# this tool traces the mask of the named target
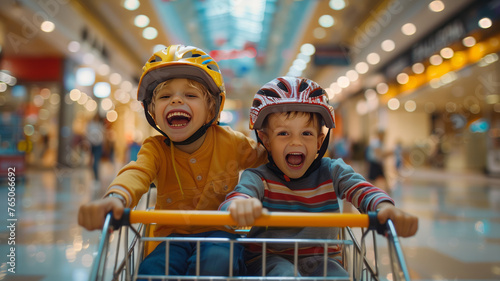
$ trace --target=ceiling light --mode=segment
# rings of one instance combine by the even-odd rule
[[[110,67],[106,64],[102,63],[104,64],[99,65],[97,70],[98,74],[103,75],[101,76],[105,76],[108,75],[110,71]]]
[[[68,51],[72,52],[74,53],[79,51],[80,49],[80,43],[77,41],[72,41],[68,43]]]
[[[301,71],[305,70],[307,66],[307,62],[306,64],[303,60],[299,59],[295,59],[297,60],[294,60],[293,65],[295,68]]]
[[[150,40],[155,39],[158,35],[158,31],[153,27],[147,27],[143,30],[143,34],[142,34],[144,38]]]
[[[306,62],[307,63],[309,63],[311,58],[310,56],[302,54],[303,53],[299,53],[297,56],[297,58],[302,60]]]
[[[476,43],[476,39],[474,37],[470,36],[466,37],[462,40],[463,45],[467,47],[471,47],[475,45]]]
[[[330,88],[334,94],[338,94],[342,92],[342,88],[339,86],[337,82],[333,82],[332,85],[331,83],[329,88]]]
[[[429,61],[431,64],[436,66],[442,64],[443,60],[443,58],[439,55],[436,54],[436,55],[431,56],[429,59]]]
[[[411,100],[410,100],[406,102],[405,102],[404,106],[405,110],[409,112],[413,112],[415,111],[417,106],[415,101]]]
[[[453,57],[454,53],[453,49],[449,48],[450,47],[446,47],[444,48],[440,51],[440,55],[444,58],[447,59],[451,59],[449,58]]]
[[[116,121],[118,117],[118,113],[114,110],[113,110],[106,112],[106,117],[109,122],[114,122]]]
[[[345,8],[346,4],[344,0],[330,0],[329,5],[333,10],[341,10]]]
[[[367,89],[364,94],[365,98],[368,100],[372,100],[377,98],[377,92],[373,89]]]
[[[44,21],[43,23],[42,21],[41,27],[40,25],[41,30],[48,33],[54,31],[55,27],[55,24],[53,22],[49,21]]]
[[[315,49],[314,45],[310,44],[311,43],[306,43],[301,46],[300,51],[302,53],[305,55],[311,56],[312,55],[315,53]]]
[[[109,78],[111,84],[116,85],[120,84],[122,80],[122,78],[120,74],[116,73],[112,73]]]
[[[87,65],[91,65],[94,61],[95,57],[94,56],[92,53],[85,53],[82,58],[83,63]]]
[[[313,30],[313,36],[317,39],[322,39],[326,37],[326,33],[325,29],[321,27],[318,27]]]
[[[333,17],[329,15],[324,15],[320,17],[318,21],[321,27],[328,28],[334,25],[335,21]]]
[[[131,11],[135,10],[140,6],[140,2],[137,0],[125,0],[123,6],[124,4],[124,8]]]
[[[120,84],[120,89],[124,90],[125,91],[130,92],[132,90],[133,86],[131,82],[126,80],[124,81]]]
[[[399,84],[403,85],[407,83],[408,83],[409,79],[409,78],[408,74],[404,73],[399,73],[401,74],[398,74],[396,79]]]
[[[437,1],[432,1],[428,6],[431,11],[436,12],[440,12],[444,10],[445,6],[443,2],[439,0],[435,0]]]
[[[400,103],[398,99],[397,98],[393,98],[389,100],[387,105],[389,109],[394,110],[395,110],[399,109],[400,105]]]
[[[354,70],[349,70],[348,72],[347,70],[346,77],[352,82],[353,82],[357,80],[358,80],[359,76],[359,74]]]
[[[367,73],[369,69],[369,65],[365,62],[360,62],[356,64],[355,69],[359,74],[363,74]]]
[[[370,64],[375,65],[379,63],[380,61],[380,56],[376,53],[370,53],[367,57],[367,62]]]
[[[481,19],[480,19],[478,23],[478,24],[481,28],[486,29],[492,26],[492,20],[489,18],[485,17]]]
[[[376,90],[378,94],[386,94],[388,92],[389,88],[389,87],[386,83],[382,82],[376,85]]]
[[[89,111],[94,111],[97,107],[97,102],[91,99],[89,100],[85,103],[85,108]]]
[[[88,95],[84,93],[82,93],[82,94],[77,102],[77,103],[82,105],[86,103],[89,99]]]
[[[149,25],[150,21],[149,17],[145,15],[139,15],[134,18],[134,23],[137,27],[141,28],[145,27]]]
[[[403,33],[404,34],[409,36],[415,34],[416,32],[416,26],[412,23],[406,23],[408,24],[404,24],[401,29]]]
[[[101,102],[101,108],[106,111],[111,110],[113,107],[113,103],[111,99],[109,98],[104,98]]]
[[[76,89],[72,89],[69,94],[69,98],[73,101],[76,101],[80,99],[81,95],[82,94],[80,90]]]
[[[424,72],[425,70],[425,66],[421,63],[415,63],[412,67],[412,71],[416,74],[420,74]]]
[[[349,77],[348,79],[346,76],[342,76],[337,79],[337,83],[341,88],[345,88],[349,87],[350,83]]]
[[[91,68],[79,68],[76,72],[76,83],[82,86],[89,86],[93,84],[95,80],[95,71]]]
[[[99,82],[94,85],[93,90],[94,96],[98,98],[105,98],[109,96],[111,91],[111,87],[109,83],[105,82]]]
[[[381,47],[384,51],[389,52],[394,50],[395,48],[395,44],[393,40],[388,39],[388,40],[383,41],[381,45]]]

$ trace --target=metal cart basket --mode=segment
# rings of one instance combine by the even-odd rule
[[[260,239],[246,238],[244,234],[239,239],[208,238],[150,237],[151,227],[157,224],[186,225],[236,225],[235,221],[231,218],[228,212],[208,211],[151,211],[126,209],[125,213],[120,222],[114,221],[111,214],[107,215],[97,253],[92,268],[90,280],[137,280],[138,278],[148,280],[381,280],[377,258],[375,238],[377,232],[386,236],[387,240],[392,272],[392,280],[410,280],[400,243],[393,224],[390,220],[384,225],[379,224],[375,213],[363,214],[300,213],[294,212],[273,212],[263,215],[255,221],[255,226],[299,227],[342,227],[341,236],[338,240],[326,239]],[[167,248],[171,241],[195,242],[199,250],[200,245],[207,242],[214,243],[229,243],[231,252],[235,243],[261,243],[263,250],[263,267],[266,261],[266,246],[272,243],[295,243],[295,249],[294,261],[297,261],[297,248],[301,245],[312,243],[322,243],[326,249],[328,245],[340,245],[342,252],[342,263],[348,272],[350,277],[332,277],[326,276],[326,265],[324,269],[324,276],[308,277],[297,276],[297,268],[295,264],[295,276],[287,277],[275,277],[265,276],[265,270],[261,276],[233,276],[232,269],[232,256],[230,257],[229,276],[199,276],[200,259],[197,255],[196,276],[168,276],[168,265],[164,276],[138,276],[138,266],[152,246],[161,241],[166,241]],[[366,253],[366,240],[373,244],[375,254],[372,260],[368,259]],[[353,229],[360,229],[360,234],[356,235]],[[325,249],[324,260],[328,257]],[[166,264],[169,259],[167,250]]]

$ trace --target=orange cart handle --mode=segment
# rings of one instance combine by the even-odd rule
[[[376,217],[376,213],[362,214],[315,213],[297,212],[267,212],[256,219],[253,226],[295,227],[353,227],[376,228],[378,224]],[[228,225],[233,226],[237,225],[236,221],[232,219],[228,211],[199,211],[191,210],[187,211],[173,210],[163,210],[149,211],[125,209],[124,215],[120,221],[112,224],[118,226],[138,223],[151,224],[184,225],[215,226]]]

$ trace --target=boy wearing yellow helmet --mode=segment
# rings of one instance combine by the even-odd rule
[[[220,205],[220,210],[228,210],[235,221],[244,226],[253,224],[255,219],[261,216],[264,207],[270,211],[301,212],[340,212],[339,201],[346,199],[363,213],[380,209],[377,218],[382,224],[389,218],[393,220],[397,230],[402,237],[414,235],[418,227],[418,218],[394,207],[394,201],[384,192],[368,182],[340,159],[331,159],[323,156],[327,147],[330,129],[335,125],[333,107],[329,105],[326,93],[318,84],[309,79],[297,77],[279,77],[265,84],[256,94],[250,112],[250,128],[256,130],[261,141],[268,151],[270,162],[255,169],[244,170],[239,183],[234,191],[227,195],[227,200]],[[269,276],[295,276],[295,260],[299,276],[323,276],[323,268],[327,268],[327,276],[348,277],[347,273],[336,259],[340,253],[340,247],[331,245],[325,250],[322,243],[310,244],[298,249],[298,260],[294,259],[295,246],[291,243],[267,244],[266,267],[262,269],[262,246],[257,244],[249,244],[246,256],[249,274],[262,277],[262,270]],[[339,228],[323,228],[301,227],[290,228],[276,227],[252,227],[247,237],[254,238],[330,239],[337,239],[339,232]],[[325,266],[323,256],[326,250],[329,255]],[[323,131],[323,125],[329,129],[327,135]]]
[[[105,214],[112,210],[116,220],[121,217],[124,207],[132,207],[136,205],[143,194],[147,192],[151,182],[155,181],[157,188],[157,198],[156,209],[201,210],[215,210],[237,183],[240,171],[250,167],[255,167],[267,161],[265,149],[260,146],[253,140],[227,127],[218,126],[217,122],[225,100],[225,90],[223,80],[217,63],[202,50],[192,46],[173,45],[154,54],[144,66],[138,90],[138,100],[143,103],[147,120],[161,135],[150,137],[145,140],[138,154],[137,160],[127,164],[113,181],[108,189],[104,198],[81,206],[79,212],[79,224],[89,230],[102,228]],[[229,245],[203,243],[200,252],[201,262],[200,275],[228,276]],[[195,275],[196,265],[196,247],[189,243],[171,243],[169,271],[170,275]],[[239,237],[224,227],[177,226],[157,225],[154,236],[195,237],[223,237],[234,238]],[[151,275],[165,275],[165,241],[141,262],[139,273]],[[233,270],[235,275],[244,271],[242,246],[235,244]]]

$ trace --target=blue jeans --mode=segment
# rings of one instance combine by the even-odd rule
[[[273,254],[266,254],[266,276],[294,276],[294,269],[293,256],[285,256]],[[298,271],[297,276],[323,276],[324,270],[324,259],[322,255],[315,256],[311,256],[299,257],[297,267]],[[248,274],[252,276],[262,276],[262,255],[248,254],[247,258],[252,260],[247,265]],[[339,263],[339,262],[331,258],[327,258],[327,272],[326,276],[345,277],[349,276],[347,272]]]
[[[229,276],[229,260],[230,256],[229,249],[230,243],[200,242],[200,276]],[[171,241],[169,253],[169,275],[177,275],[181,276],[192,275],[196,275],[196,254],[197,256],[196,242],[185,242]],[[139,267],[139,274],[150,275],[165,275],[165,266],[166,258],[165,254],[166,242],[161,242],[143,261]],[[244,260],[244,246],[240,243],[234,243],[233,270],[233,276],[244,275],[246,271]],[[230,233],[223,231],[210,231],[208,232],[193,234],[172,234],[167,237],[197,237],[226,238],[235,239],[240,237],[239,235]]]

